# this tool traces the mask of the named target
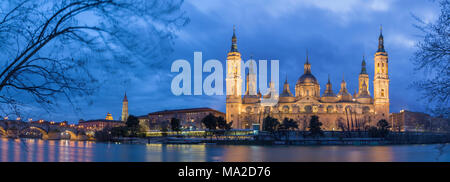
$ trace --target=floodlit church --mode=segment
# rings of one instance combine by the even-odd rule
[[[388,64],[388,55],[384,48],[383,36],[380,30],[378,49],[374,57],[374,64],[375,69],[373,81],[374,93],[370,93],[369,89],[371,84],[366,68],[366,63],[363,57],[361,65],[361,70],[358,76],[359,84],[357,91],[353,95],[348,91],[346,82],[344,77],[340,84],[340,89],[338,93],[334,92],[329,77],[322,95],[319,82],[314,75],[310,61],[306,55],[303,74],[299,73],[299,77],[292,93],[289,83],[285,80],[283,90],[279,95],[271,83],[268,95],[262,95],[259,90],[256,92],[256,75],[250,68],[245,80],[246,91],[243,96],[241,92],[241,87],[243,81],[241,77],[241,55],[237,48],[237,40],[235,32],[233,31],[231,51],[227,54],[227,71],[226,86],[227,90],[226,107],[226,120],[233,123],[233,128],[238,129],[248,129],[258,125],[262,126],[263,120],[267,115],[276,118],[281,122],[285,118],[294,119],[299,125],[300,130],[306,128],[312,115],[319,115],[319,120],[323,123],[322,128],[329,131],[336,130],[362,129],[368,126],[373,126],[381,119],[389,119],[389,87]],[[270,98],[272,93],[276,93],[277,103],[273,104],[268,104],[263,100]]]

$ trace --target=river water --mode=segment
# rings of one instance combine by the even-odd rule
[[[153,144],[142,145],[136,144],[125,144],[103,143],[84,141],[54,140],[26,139],[14,139],[0,138],[0,161],[5,162],[52,162],[56,161],[67,162],[161,162],[224,161],[287,162],[328,162],[341,161],[345,162],[372,161],[420,161],[418,162],[427,161],[431,162],[438,161],[450,161],[450,145],[403,145],[381,146],[258,146],[236,145],[207,145],[203,144],[193,145],[175,145]]]

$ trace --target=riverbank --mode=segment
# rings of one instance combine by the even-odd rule
[[[418,144],[431,144],[450,143],[450,135],[441,133],[392,133],[382,138],[367,137],[367,133],[361,132],[347,133],[327,132],[321,137],[311,137],[307,135],[291,132],[293,133],[285,133],[277,135],[271,134],[264,134],[241,136],[223,136],[223,135],[203,137],[187,137],[183,136],[169,137],[157,137],[135,138],[114,138],[113,142],[132,144],[206,144],[229,145],[302,145],[306,146],[317,145],[367,145],[371,146],[382,145]]]

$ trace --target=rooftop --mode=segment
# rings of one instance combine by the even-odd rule
[[[94,120],[80,121],[77,123],[82,123],[97,122],[123,122],[119,120],[113,120],[99,119],[92,119]]]
[[[149,113],[149,115],[154,115],[167,114],[180,113],[197,112],[206,112],[210,111],[212,112],[216,112],[223,113],[214,109],[208,108],[189,108],[187,109],[182,109],[170,110],[166,110],[160,111]]]

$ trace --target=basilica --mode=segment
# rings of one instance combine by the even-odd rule
[[[301,130],[306,128],[312,115],[319,116],[319,120],[323,123],[322,128],[325,130],[334,131],[363,129],[376,124],[379,119],[389,119],[389,86],[388,63],[388,55],[384,48],[384,38],[380,29],[378,48],[374,56],[374,62],[373,93],[369,92],[370,85],[369,76],[366,69],[366,62],[364,57],[361,64],[361,70],[358,76],[359,84],[356,92],[352,94],[348,91],[346,82],[344,77],[340,84],[340,89],[338,93],[334,93],[329,77],[322,95],[319,82],[315,77],[311,68],[312,66],[307,55],[305,60],[303,74],[299,77],[295,85],[293,94],[291,90],[286,78],[281,94],[278,94],[272,83],[270,84],[269,93],[264,95],[256,91],[256,81],[254,73],[250,70],[245,79],[246,83],[245,93],[241,92],[241,87],[243,81],[241,75],[241,55],[237,48],[237,40],[235,30],[233,32],[231,49],[227,56],[227,66],[226,87],[227,91],[226,106],[226,118],[227,122],[232,122],[234,129],[247,129],[256,127],[261,127],[263,119],[268,116],[276,118],[281,122],[285,118],[292,119],[298,123]],[[278,101],[274,104],[266,104],[263,99],[273,98],[271,94],[276,94],[275,98]]]

